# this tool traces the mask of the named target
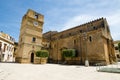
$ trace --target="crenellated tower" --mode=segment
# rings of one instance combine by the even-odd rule
[[[29,9],[25,15],[23,17],[21,25],[19,40],[17,53],[16,56],[16,61],[22,63],[34,63],[35,53],[35,51],[40,50],[42,46],[41,44],[42,42],[42,31],[44,20],[44,16],[30,9]]]

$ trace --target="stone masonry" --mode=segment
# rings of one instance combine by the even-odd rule
[[[81,25],[75,27],[64,31],[60,32],[51,31],[43,34],[43,40],[50,44],[48,48],[45,48],[49,50],[50,54],[50,60],[55,63],[64,63],[65,61],[65,59],[61,56],[63,48],[64,49],[75,49],[77,53],[77,55],[75,59],[72,59],[74,65],[75,64],[84,64],[87,58],[91,65],[92,64],[103,62],[106,64],[108,64],[112,63],[116,61],[116,57],[114,53],[114,49],[113,40],[110,33],[109,27],[105,18],[101,18]]]
[[[42,28],[44,21],[44,16],[30,9],[28,11],[23,17],[21,25],[19,40],[18,46],[18,50],[16,52],[16,62],[25,63],[35,63],[36,55],[35,56],[35,51],[40,50],[41,50],[42,44]]]

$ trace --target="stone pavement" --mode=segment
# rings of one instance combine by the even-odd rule
[[[65,65],[49,64],[41,65],[35,64],[37,65],[33,64],[25,64],[9,63],[0,63],[0,80],[120,80],[120,74],[113,73],[99,72],[96,71],[96,67],[88,67],[72,65],[73,66]]]

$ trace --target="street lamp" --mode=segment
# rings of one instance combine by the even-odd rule
[[[87,52],[87,33],[85,31],[83,34],[83,38],[85,42],[85,66],[88,67],[89,65],[88,57]]]
[[[59,64],[59,59],[58,48],[58,37],[57,39],[57,64]]]

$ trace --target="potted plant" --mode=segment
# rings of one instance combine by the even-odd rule
[[[40,58],[40,63],[43,64],[47,63],[47,59],[49,55],[48,51],[46,50],[41,50],[36,52],[36,56]]]
[[[76,57],[76,54],[75,49],[64,49],[62,52],[62,56],[64,57],[68,64],[71,64],[72,58]]]

